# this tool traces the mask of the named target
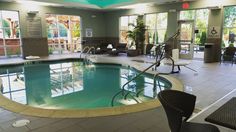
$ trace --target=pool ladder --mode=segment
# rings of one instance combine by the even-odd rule
[[[95,55],[95,47],[92,47],[86,46],[82,51],[80,55],[80,58],[82,58],[82,54],[87,50],[85,57],[84,55],[84,60],[85,62],[88,61],[88,58],[90,54],[89,54],[92,50]]]
[[[122,86],[122,89],[113,96],[111,102],[111,106],[114,106],[114,102],[117,96],[121,94],[122,95],[124,99],[128,99],[126,98],[130,95],[133,100],[137,103],[141,103],[135,98],[137,97],[139,97],[139,95],[144,89],[139,90],[136,94],[136,97],[133,97],[135,96],[131,95],[131,91],[129,91],[125,90],[125,86],[129,84],[130,83],[135,80],[142,75],[148,70],[160,63],[161,60],[165,58],[163,58],[159,60],[154,63],[148,67],[136,76],[127,82]],[[154,93],[156,93],[157,87],[156,81],[159,76],[159,73],[156,73],[153,78],[154,82],[153,83],[153,89]],[[158,79],[157,83],[158,82],[159,89],[162,90],[161,88],[162,86],[161,87],[160,82]],[[158,95],[154,94],[154,98]]]

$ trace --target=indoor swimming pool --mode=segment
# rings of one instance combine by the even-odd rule
[[[47,62],[38,62],[35,64],[28,64],[6,67],[1,67],[0,71],[1,91],[4,96],[11,100],[22,104],[45,109],[84,109],[103,108],[112,107],[111,104],[115,106],[129,105],[146,102],[150,100],[156,99],[156,95],[160,90],[167,89],[171,89],[172,85],[168,80],[163,77],[159,77],[156,81],[157,87],[154,91],[153,86],[153,75],[145,73],[136,79],[132,81],[122,89],[123,85],[141,72],[131,67],[112,64],[85,64],[81,61],[69,60],[71,61]],[[115,94],[121,91],[123,92],[114,98]]]

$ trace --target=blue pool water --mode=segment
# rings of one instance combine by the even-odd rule
[[[111,102],[114,95],[120,91],[122,87],[127,81],[136,76],[139,72],[133,68],[118,65],[104,64],[92,64],[84,65],[83,62],[77,61],[61,61],[59,62],[43,62],[36,64],[21,65],[12,67],[1,67],[0,70],[1,91],[4,96],[14,101],[35,107],[51,109],[85,109],[92,108],[111,107]],[[153,75],[148,74],[144,74],[125,87],[124,93],[128,95],[126,100],[121,94],[116,97],[113,102],[115,106],[134,104],[138,102],[133,99],[133,97],[141,103],[155,98],[160,89],[167,89],[171,88],[171,83],[167,80],[163,78],[159,79],[161,88],[158,87],[156,91],[153,90]],[[136,93],[140,93],[138,97],[136,97]]]

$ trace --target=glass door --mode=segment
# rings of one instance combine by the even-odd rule
[[[193,57],[194,45],[193,41],[194,43],[194,21],[192,20],[189,20],[185,21],[179,21],[179,25],[180,33],[179,43],[178,47],[180,51],[180,58],[188,59],[192,59]]]

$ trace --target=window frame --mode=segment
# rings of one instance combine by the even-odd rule
[[[2,38],[1,37],[0,39],[2,39],[2,44],[1,46],[0,44],[0,48],[2,48],[4,53],[3,55],[0,55],[0,59],[1,58],[18,57],[22,55],[22,41],[21,32],[20,19],[20,15],[19,11],[15,10],[0,10],[0,27],[1,25],[0,29],[2,32]],[[15,12],[17,15],[18,22],[18,26],[14,28],[8,27],[4,27],[3,20],[4,20],[3,13],[4,11],[9,12]],[[15,29],[15,30],[19,32],[19,36],[14,37],[13,35],[13,38],[6,38],[6,37],[5,33],[6,29],[10,30],[10,32]],[[17,45],[7,45],[7,40],[18,40]],[[10,50],[7,49],[11,48],[10,49],[13,47],[16,47],[17,48],[15,52],[15,54],[11,54]],[[19,49],[19,53],[18,51]]]

